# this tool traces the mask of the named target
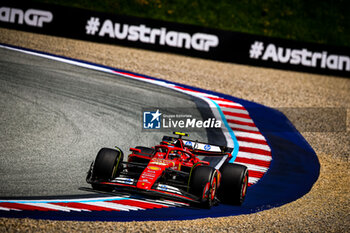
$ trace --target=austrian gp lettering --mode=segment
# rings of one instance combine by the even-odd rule
[[[255,59],[260,59],[265,61],[270,60],[274,62],[284,63],[288,63],[294,65],[300,65],[310,67],[319,67],[323,69],[327,69],[345,71],[350,71],[350,56],[345,56],[333,54],[329,54],[327,51],[317,52],[310,51],[306,48],[300,49],[295,49],[279,47],[271,43],[267,45],[265,50],[263,42],[255,41],[250,48],[250,58]]]
[[[160,28],[150,28],[143,24],[138,25],[134,25],[115,23],[108,19],[104,21],[101,27],[100,19],[96,17],[92,17],[87,21],[86,30],[86,34],[90,35],[94,35],[98,32],[97,36],[103,37],[108,36],[109,38],[113,38],[121,40],[138,41],[143,42],[141,43],[157,44],[166,46],[182,48],[208,52],[212,48],[219,46],[219,38],[215,35],[197,32],[192,35],[186,32],[168,31],[168,29],[164,27]]]
[[[30,26],[37,27],[43,27],[44,23],[49,23],[53,20],[53,15],[50,11],[46,11],[34,9],[29,9],[25,11],[21,9],[5,7],[1,7],[0,10],[0,21],[13,23],[24,24],[24,23]]]

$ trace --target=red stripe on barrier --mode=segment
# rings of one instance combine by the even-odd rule
[[[248,126],[255,127],[257,126],[253,123],[249,122],[245,122],[237,120],[230,119],[226,119],[228,123],[229,123],[235,124]]]
[[[121,72],[113,70],[115,73],[123,75],[130,76],[136,78],[142,79],[146,79],[150,80],[150,78],[146,78],[146,77],[139,76],[129,73]]]
[[[18,203],[8,203],[4,202],[6,203],[0,203],[0,206],[3,207],[8,208],[12,208],[22,210],[39,211],[56,211],[58,210],[42,207],[31,205],[24,204]]]
[[[234,131],[241,132],[245,132],[257,134],[262,134],[258,131],[256,131],[244,129],[235,127],[231,127],[232,130]]]
[[[249,177],[259,178],[263,177],[265,173],[263,172],[256,171],[250,170],[247,172],[249,173]]]
[[[202,92],[191,90],[193,89],[183,88],[185,87],[176,86],[176,88],[181,90],[188,91],[196,93],[201,93],[202,95]]]
[[[248,119],[251,119],[249,115],[250,114],[238,113],[226,111],[222,111],[224,115],[227,115],[237,117]]]
[[[105,207],[104,207],[93,205],[93,202],[88,202],[92,204],[92,205],[76,202],[68,202],[66,203],[55,203],[53,204],[65,207],[69,207],[78,209],[94,211],[117,211],[117,210]]]
[[[233,102],[233,101],[218,97],[207,97],[210,99],[216,101],[221,101],[231,103],[236,104],[238,103]]]
[[[111,201],[111,202],[119,204],[133,206],[142,208],[146,209],[163,208],[167,208],[168,206],[163,205],[154,203],[138,201],[136,200],[131,200],[125,199],[127,200],[119,200]]]
[[[246,147],[241,147],[240,145],[239,150],[239,151],[246,152],[254,153],[257,154],[262,155],[271,156],[271,152],[269,151],[268,151],[261,149]]]
[[[246,110],[243,106],[233,106],[231,105],[218,103],[219,106],[222,107],[236,109],[243,110],[247,111]]]
[[[270,161],[265,161],[261,160],[253,159],[238,157],[235,160],[235,162],[243,163],[247,164],[256,165],[264,167],[269,168],[270,164]]]
[[[256,139],[247,137],[237,136],[236,135],[236,139],[239,141],[248,142],[259,144],[266,145],[268,145],[266,141],[261,139]]]

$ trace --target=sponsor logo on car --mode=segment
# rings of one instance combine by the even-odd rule
[[[188,146],[192,146],[193,143],[190,141],[185,141],[185,143],[184,144]]]
[[[119,178],[121,177],[115,179],[115,181],[119,182],[117,183],[129,184],[133,184],[134,180],[130,178]]]
[[[159,185],[158,188],[159,190],[166,191],[168,190],[166,185]]]
[[[153,179],[155,176],[155,174],[150,174],[149,171],[151,170],[147,170],[147,173],[143,173],[140,178],[146,178]]]
[[[157,189],[163,191],[170,192],[174,193],[181,194],[180,190],[178,188],[171,186],[163,184],[158,184]]]
[[[151,164],[163,166],[168,166],[166,165],[172,164],[174,167],[175,163],[173,162],[168,160],[160,159],[154,159],[149,163]]]
[[[204,146],[204,150],[206,151],[210,151],[211,147],[211,146],[207,144],[207,145]]]
[[[141,185],[144,185],[146,183],[150,184],[151,182],[147,179],[140,179],[139,182],[143,184]]]
[[[161,170],[161,168],[154,166],[148,166],[148,169],[158,171],[156,170]],[[161,165],[157,163],[152,163],[152,164],[156,164]]]

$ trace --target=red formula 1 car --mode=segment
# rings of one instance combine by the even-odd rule
[[[232,148],[222,146],[212,145],[200,142],[182,139],[182,136],[188,136],[186,133],[173,132],[179,137],[164,136],[161,143],[151,148],[138,146],[140,147],[130,148],[131,153],[128,157],[128,162],[123,161],[123,152],[118,148],[115,149],[103,148],[99,151],[95,160],[91,165],[86,180],[92,185],[93,189],[105,191],[119,191],[136,192],[199,204],[204,207],[209,208],[216,203],[220,202],[229,204],[240,205],[243,203],[246,193],[248,182],[248,172],[246,167],[238,164],[230,163]]]

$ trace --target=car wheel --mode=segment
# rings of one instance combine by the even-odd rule
[[[121,163],[123,160],[123,152],[118,148],[116,149],[102,148],[98,153],[95,160],[92,171],[92,179],[95,180],[100,180],[107,181],[116,177],[117,177],[120,172]],[[109,191],[107,187],[103,187],[100,185],[93,184],[92,187],[99,190]]]
[[[199,166],[195,168],[194,169],[190,177],[190,193],[198,197],[201,205],[202,207],[209,208],[214,204],[218,185],[218,174],[215,168],[207,166]]]
[[[223,203],[237,205],[241,205],[245,199],[248,183],[248,170],[246,166],[238,164],[229,163],[224,165],[220,170],[221,174],[221,179],[220,186],[218,190],[218,196],[219,200]]]

